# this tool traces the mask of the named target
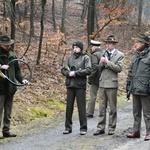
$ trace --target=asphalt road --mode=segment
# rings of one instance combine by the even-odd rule
[[[142,135],[140,139],[130,139],[126,138],[127,131],[131,128],[133,123],[132,110],[132,106],[131,101],[130,103],[126,103],[126,105],[120,108],[118,108],[118,118],[117,127],[114,135],[107,135],[107,127],[106,130],[106,134],[97,136],[93,136],[93,132],[97,131],[96,130],[97,123],[98,117],[98,109],[96,109],[95,116],[94,118],[88,119],[88,131],[86,135],[80,135],[79,132],[79,123],[78,118],[77,111],[74,112],[73,121],[73,131],[71,134],[67,135],[63,135],[62,133],[64,129],[64,114],[62,114],[54,119],[46,123],[44,128],[41,128],[42,124],[42,122],[38,122],[40,123],[33,126],[27,130],[31,131],[31,134],[20,136],[19,135],[11,140],[10,141],[0,142],[0,150],[150,150],[150,142],[148,141],[144,141],[145,133],[145,125],[142,121],[142,131],[141,133]],[[32,132],[33,128],[37,128],[38,132]]]

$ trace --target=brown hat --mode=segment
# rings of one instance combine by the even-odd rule
[[[109,35],[111,36],[108,36],[106,40],[104,40],[104,42],[117,43],[118,43],[118,42],[113,35]]]
[[[12,45],[14,42],[14,40],[9,38],[7,35],[4,35],[0,36],[0,45]]]
[[[150,45],[150,38],[144,34],[140,34],[137,39],[139,41],[147,44]]]

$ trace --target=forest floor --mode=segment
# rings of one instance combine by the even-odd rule
[[[94,118],[88,118],[88,131],[86,135],[79,135],[79,123],[77,110],[75,109],[73,117],[73,132],[68,135],[63,135],[62,133],[64,129],[64,113],[62,113],[57,116],[53,118],[44,118],[36,120],[26,125],[22,125],[14,128],[12,128],[12,132],[17,132],[18,136],[15,138],[8,138],[0,140],[0,150],[36,150],[92,150],[136,150],[134,149],[141,150],[150,150],[150,141],[144,141],[145,133],[145,125],[142,119],[141,134],[141,138],[137,139],[129,139],[125,137],[127,133],[132,131],[133,118],[132,115],[132,102],[125,102],[125,99],[122,103],[118,105],[118,114],[117,127],[114,135],[107,135],[107,124],[105,134],[97,136],[93,136],[93,131],[95,133],[98,119],[98,107],[96,106],[95,114]]]

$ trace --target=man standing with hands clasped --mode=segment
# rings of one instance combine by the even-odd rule
[[[99,118],[97,127],[97,131],[92,134],[95,135],[100,135],[105,133],[106,119],[106,115],[107,105],[109,105],[109,114],[108,131],[108,135],[113,135],[115,131],[117,119],[117,100],[118,80],[118,72],[119,74],[122,70],[124,59],[124,54],[115,48],[116,44],[118,43],[113,35],[111,35],[105,40],[104,41],[107,49],[108,50],[104,51],[103,56],[100,61],[100,66],[101,76],[99,82],[99,96],[100,94],[99,103]]]

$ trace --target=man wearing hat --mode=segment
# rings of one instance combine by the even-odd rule
[[[90,56],[91,60],[92,67],[91,69],[91,73],[88,78],[88,82],[90,85],[90,100],[88,104],[87,111],[87,117],[92,118],[93,118],[95,106],[95,103],[99,87],[99,80],[100,76],[99,65],[100,59],[102,55],[102,49],[100,48],[101,42],[93,40],[91,40],[91,58]]]
[[[83,43],[80,41],[75,41],[72,45],[73,50],[73,54],[70,56],[68,58],[65,62],[63,68],[62,67],[61,72],[66,78],[66,82],[65,82],[67,90],[67,102],[66,109],[65,128],[63,134],[68,134],[72,132],[72,119],[74,103],[74,102],[76,98],[79,115],[80,127],[80,135],[85,135],[87,131],[87,126],[86,107],[86,80],[87,75],[89,75],[91,71],[91,64],[89,56],[83,51]]]
[[[114,36],[112,35],[111,35],[105,40],[104,40],[107,50],[103,52],[103,57],[101,57],[100,64],[100,68],[101,74],[99,82],[99,118],[97,127],[97,131],[92,134],[95,135],[105,134],[106,122],[106,114],[108,106],[109,106],[109,112],[108,131],[108,135],[113,135],[115,131],[117,119],[117,100],[118,80],[118,72],[119,74],[122,70],[123,65],[124,61],[124,54],[115,48],[117,43],[118,43]]]
[[[136,47],[136,51],[134,53],[133,58],[131,62],[127,78],[127,82],[126,91],[132,93],[133,101],[133,111],[134,121],[133,128],[133,132],[128,134],[127,137],[130,138],[140,138],[141,134],[141,127],[142,109],[143,111],[143,115],[146,127],[146,135],[144,139],[145,141],[150,140],[150,45],[150,38],[147,36],[143,34],[140,34],[136,40],[135,47]]]
[[[9,81],[5,79],[1,77],[0,78],[0,126],[2,121],[2,115],[4,110],[3,121],[3,126],[2,131],[3,137],[14,137],[17,135],[15,134],[10,133],[10,123],[12,111],[13,102],[13,98],[15,93],[17,89],[14,85],[8,82]],[[11,51],[11,45],[14,44],[14,40],[9,38],[7,35],[2,35],[0,38],[0,68],[3,73],[9,68],[8,75],[9,79],[13,81],[17,80],[21,83],[27,83],[28,81],[24,79],[21,73],[18,63],[12,63],[10,67],[7,65],[9,61],[10,61],[17,58],[15,54]]]

